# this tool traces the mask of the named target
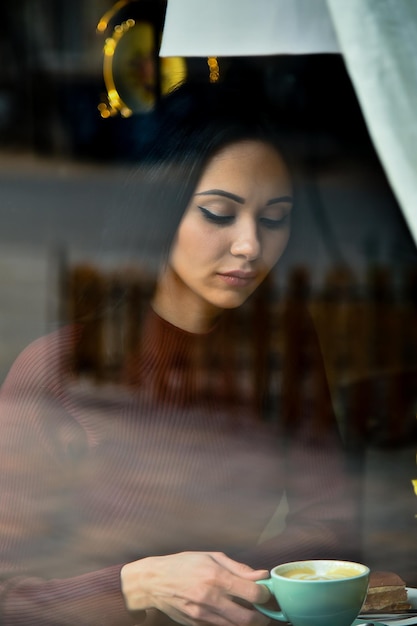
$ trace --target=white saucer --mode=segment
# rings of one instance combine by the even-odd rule
[[[416,608],[417,610],[417,589],[415,588],[413,588],[407,587],[408,599],[413,608]]]

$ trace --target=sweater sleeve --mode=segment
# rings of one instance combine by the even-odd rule
[[[63,373],[63,359],[73,338],[73,330],[66,330],[33,342],[16,360],[2,388],[0,396],[0,502],[0,622],[5,626],[44,626],[79,625],[126,626],[140,622],[143,616],[133,616],[126,609],[121,591],[120,576],[121,565],[114,565],[98,571],[77,573],[75,557],[73,563],[62,563],[55,547],[60,542],[71,541],[72,523],[70,515],[74,482],[81,455],[88,453],[87,437],[79,423],[64,409],[57,396]]]
[[[3,584],[2,595],[1,623],[5,626],[26,626],[30,625],[49,626],[74,625],[91,626],[95,625],[106,626],[130,626],[140,623],[144,618],[145,614],[135,617],[126,610],[120,587],[120,565],[66,579],[55,579],[49,580],[26,576],[13,578]]]

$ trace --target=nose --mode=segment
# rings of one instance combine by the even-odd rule
[[[236,230],[235,236],[232,242],[230,251],[233,256],[241,256],[245,258],[249,261],[253,261],[260,257],[261,249],[261,244],[259,238],[256,224],[251,221],[245,224],[241,224]]]

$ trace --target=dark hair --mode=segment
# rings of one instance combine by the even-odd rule
[[[249,139],[261,140],[274,146],[287,162],[291,161],[287,129],[275,119],[272,109],[260,95],[224,83],[185,83],[163,98],[149,117],[149,134],[146,148],[141,147],[140,163],[131,179],[136,190],[130,191],[131,201],[141,205],[138,210],[143,212],[140,217],[141,229],[145,228],[150,245],[159,252],[159,263],[166,259],[179,224],[196,186],[209,159],[222,148],[232,143]],[[126,224],[127,231],[135,226]]]
[[[277,149],[281,149],[281,142],[278,137],[279,126],[272,109],[261,95],[251,93],[248,89],[243,90],[226,84],[206,82],[202,84],[184,83],[161,100],[153,114],[156,132],[152,139],[153,143],[148,155],[159,160],[186,159],[189,164],[194,160],[201,165],[211,156],[225,145],[244,139],[259,139],[276,145]]]

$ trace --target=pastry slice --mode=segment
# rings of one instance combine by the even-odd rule
[[[406,585],[399,575],[393,572],[373,571],[370,575],[370,581],[367,596],[361,612],[372,611],[400,611],[412,608],[408,600]]]

